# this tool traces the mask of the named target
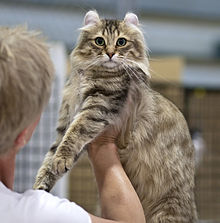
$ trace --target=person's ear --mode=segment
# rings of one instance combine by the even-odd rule
[[[14,144],[15,144],[16,147],[20,148],[25,146],[27,142],[26,140],[28,132],[28,127],[26,128],[19,134],[15,140]]]
[[[14,144],[17,149],[18,147],[18,150],[26,145],[27,143],[30,139],[35,129],[39,122],[40,118],[40,116],[39,116],[36,121],[32,123],[27,127],[19,134],[15,140]]]

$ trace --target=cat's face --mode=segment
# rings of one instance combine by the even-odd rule
[[[138,20],[136,15],[132,14],[127,14],[123,21],[113,20],[100,20],[97,13],[93,11],[91,11],[86,14],[85,19],[85,25],[82,29],[82,32],[77,46],[73,53],[75,60],[77,57],[78,63],[82,63],[86,67],[98,66],[111,70],[124,69],[130,66],[137,66],[140,64],[148,66],[148,63],[146,53],[146,49],[143,36],[138,26]]]

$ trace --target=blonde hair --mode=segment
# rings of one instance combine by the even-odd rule
[[[48,48],[43,40],[39,35],[39,33],[27,31],[26,27],[18,27],[14,28],[0,27],[0,154],[4,153],[13,146],[14,141],[20,132],[33,122],[41,112],[45,104],[47,103],[50,93],[54,70],[50,57],[48,53]]]

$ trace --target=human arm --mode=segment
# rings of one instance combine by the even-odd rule
[[[91,215],[92,223],[114,223],[118,222],[123,223],[145,223],[145,219],[143,209],[139,199],[120,162],[117,152],[117,148],[112,140],[104,141],[105,137],[99,138],[99,139],[90,145],[88,152],[93,167],[97,182],[103,218],[101,218]]]

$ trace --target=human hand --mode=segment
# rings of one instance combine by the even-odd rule
[[[105,145],[111,143],[115,143],[116,140],[120,131],[121,130],[117,129],[113,126],[108,126],[105,130],[94,139],[91,143],[93,146],[100,146]]]
[[[116,152],[117,148],[115,144],[115,142],[117,138],[120,131],[112,126],[109,126],[88,145],[88,154],[90,159],[92,159],[97,156],[98,152],[99,154],[103,152],[103,154],[105,153],[111,155],[108,153],[112,152]]]

